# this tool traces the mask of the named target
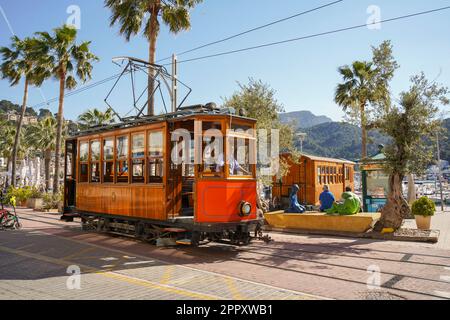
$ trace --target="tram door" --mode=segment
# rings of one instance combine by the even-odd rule
[[[169,165],[168,184],[168,215],[169,219],[174,218],[189,218],[194,216],[194,184],[195,180],[194,173],[194,166],[192,158],[194,154],[194,121],[177,122],[171,129],[170,136],[175,129],[180,129],[182,134],[173,138],[177,141],[172,141],[170,153],[172,157]],[[191,151],[187,152],[187,147]],[[170,141],[171,137],[167,140]]]
[[[77,148],[77,140],[70,140],[66,142],[66,147],[65,166],[64,189],[64,212],[69,212],[76,207],[76,176],[77,178],[76,170]]]

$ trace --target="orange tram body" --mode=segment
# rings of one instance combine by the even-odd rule
[[[83,228],[104,232],[125,234],[149,241],[168,236],[195,245],[205,241],[228,241],[234,244],[248,244],[252,238],[252,232],[259,232],[263,222],[257,214],[256,164],[250,164],[248,152],[256,152],[256,138],[254,132],[256,120],[234,115],[231,111],[218,110],[199,105],[161,116],[147,117],[114,125],[93,128],[70,137],[66,142],[64,197],[64,211],[62,219],[71,220],[75,217],[81,217]],[[204,159],[173,161],[173,157],[181,157],[184,151],[176,152],[183,145],[184,139],[173,139],[173,132],[178,129],[190,136],[189,157],[203,157],[209,138],[210,129],[217,130],[223,135],[223,154],[237,155],[237,140],[242,140],[246,155],[244,163],[237,169],[224,160],[221,165],[205,163]]]

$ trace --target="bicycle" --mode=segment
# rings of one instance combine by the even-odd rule
[[[0,216],[0,230],[13,229],[11,230],[19,229],[22,227],[21,223],[20,223],[18,215],[17,215],[15,207],[16,207],[16,202],[15,197],[12,197],[9,201],[13,208],[13,212],[10,211],[4,208],[4,196],[2,191],[0,191],[0,201],[1,205]]]

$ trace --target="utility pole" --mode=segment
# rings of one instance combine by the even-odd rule
[[[438,169],[439,181],[440,187],[440,191],[441,207],[443,213],[444,211],[444,207],[443,188],[442,173],[441,162],[440,153],[439,138],[439,134],[437,131],[436,135],[437,147],[437,153]]]
[[[178,91],[177,84],[177,74],[178,76],[177,69],[177,57],[174,53],[172,56],[172,112],[176,112],[177,110],[177,95]]]

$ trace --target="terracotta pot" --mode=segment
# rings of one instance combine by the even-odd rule
[[[425,216],[415,215],[416,225],[417,223],[417,228],[421,230],[430,230],[431,226],[431,216]]]

